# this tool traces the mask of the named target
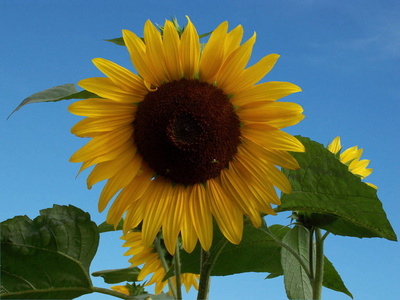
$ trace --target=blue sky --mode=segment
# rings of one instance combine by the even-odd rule
[[[1,166],[0,179],[2,190],[0,220],[26,214],[33,219],[41,209],[50,207],[55,203],[62,205],[72,204],[90,213],[96,223],[104,222],[106,214],[97,212],[97,203],[103,184],[99,184],[88,191],[85,184],[88,171],[75,179],[80,166],[68,162],[70,156],[87,142],[72,135],[69,130],[79,119],[66,111],[70,101],[25,106],[6,121],[7,117],[24,98],[38,91],[65,83],[75,83],[84,78],[102,75],[91,62],[91,58],[100,57],[108,59],[133,70],[126,49],[102,40],[121,36],[121,29],[128,29],[141,36],[146,19],[161,25],[171,15],[175,15],[182,24],[186,22],[184,16],[188,14],[200,34],[208,32],[227,19],[231,29],[242,23],[247,40],[256,30],[257,36],[250,65],[270,53],[278,53],[282,57],[263,81],[289,81],[300,86],[304,92],[289,96],[284,100],[299,103],[304,109],[305,119],[286,132],[307,136],[325,145],[339,134],[344,148],[356,145],[364,149],[363,158],[370,159],[370,165],[374,170],[367,180],[378,186],[378,195],[396,233],[400,233],[398,189],[400,112],[400,2],[388,0],[330,1],[302,0],[294,1],[124,1],[120,0],[98,1],[29,1],[1,0],[0,5],[1,68],[0,77],[1,96],[0,110]],[[326,255],[333,263],[345,283],[356,299],[400,298],[398,287],[400,276],[400,244],[380,239],[361,239],[330,236],[326,241]],[[282,277],[265,281],[266,274],[251,273],[212,279],[210,299],[286,299]],[[129,267],[118,232],[102,235],[98,253],[90,270]],[[349,299],[346,295],[323,289],[323,299]],[[267,217],[267,224],[287,224],[286,214],[276,217]],[[108,296],[91,294],[80,299],[112,299]],[[94,279],[94,285],[106,287],[101,280]],[[195,299],[197,294],[193,291],[184,299]]]

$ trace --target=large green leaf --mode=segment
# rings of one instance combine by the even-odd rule
[[[281,259],[284,277],[285,288],[288,299],[312,299],[312,295],[313,295],[311,282],[306,272],[297,259],[286,248],[282,248],[281,253]],[[308,265],[309,263],[309,246],[308,248],[309,232],[304,226],[296,226],[283,237],[282,241],[288,245],[297,252],[303,261]]]
[[[292,194],[283,194],[281,198],[282,203],[276,211],[300,211],[304,218],[303,222],[309,222],[323,229],[339,235],[361,237],[381,237],[396,241],[397,237],[390,224],[383,209],[382,204],[378,198],[376,190],[361,181],[359,177],[348,171],[348,167],[340,162],[333,154],[322,145],[307,138],[297,137],[306,148],[306,153],[292,153],[301,167],[299,170],[292,170],[282,169],[292,184]]]
[[[260,228],[255,228],[249,221],[245,221],[243,239],[239,245],[234,245],[229,243],[224,247],[219,256],[211,273],[214,277],[246,272],[265,272],[282,274],[282,270],[280,262],[280,245],[271,237],[265,231],[265,224]],[[190,254],[183,251],[181,254],[182,268],[182,273],[191,273],[200,274],[200,245],[198,244],[194,251]],[[214,225],[214,232],[213,245],[210,250],[212,256],[214,251],[218,246],[225,239],[218,229],[218,226]],[[285,235],[289,228],[279,225],[272,225],[269,229],[280,239]]]
[[[58,86],[54,87],[41,91],[30,96],[23,100],[15,110],[9,115],[7,119],[14,113],[20,109],[24,105],[32,103],[49,102],[55,102],[63,100],[95,98],[100,98],[97,95],[85,90],[79,92],[74,84],[65,84]]]
[[[93,272],[91,276],[99,277],[99,276],[103,278],[106,283],[113,284],[122,282],[126,281],[133,282],[138,280],[137,278],[141,270],[142,269],[140,269],[136,267],[131,267],[133,268],[115,269],[105,270]]]
[[[1,223],[1,298],[6,299],[71,299],[92,292],[92,285],[89,273],[89,266],[97,250],[99,239],[99,234],[96,224],[90,220],[90,215],[73,206],[62,206],[54,205],[54,207],[40,211],[40,216],[32,220],[25,216],[17,216]]]

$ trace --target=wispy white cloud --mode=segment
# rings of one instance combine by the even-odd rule
[[[317,41],[310,42],[309,46],[317,51],[320,55],[320,59],[323,60],[329,57],[338,57],[358,55],[370,61],[377,61],[394,59],[396,60],[400,58],[400,8],[397,4],[397,9],[389,10],[388,7],[383,7],[376,5],[368,5],[369,2],[364,6],[350,2],[342,6],[340,11],[341,17],[345,18],[348,25],[348,33],[345,28],[341,28],[342,36],[336,35],[329,39],[323,42]]]
[[[381,17],[368,29],[364,36],[358,38],[347,40],[339,41],[339,45],[344,48],[355,51],[360,51],[364,52],[367,51],[377,59],[386,59],[400,58],[400,17],[395,19],[390,19]]]

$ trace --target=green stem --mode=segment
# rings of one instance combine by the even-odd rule
[[[313,280],[313,278],[310,272],[309,267],[295,250],[291,247],[277,238],[277,237],[270,232],[268,228],[267,230],[264,228],[259,228],[263,231],[270,236],[281,246],[289,251],[301,265],[305,271],[307,275],[310,280]]]
[[[180,256],[179,241],[177,241],[176,246],[174,258],[175,272],[176,287],[177,293],[177,298],[178,300],[182,300],[182,296],[181,285],[182,285],[181,280],[181,271]]]
[[[159,237],[157,236],[154,241],[154,244],[156,248],[157,252],[162,263],[162,265],[166,274],[169,272],[169,268],[167,262],[166,262],[163,250],[161,246]],[[170,289],[172,293],[174,298],[177,299],[177,293],[171,276],[168,280],[169,289]]]
[[[309,231],[309,268],[311,277],[314,278],[314,257],[313,256],[314,252],[314,228],[311,228],[307,231]]]
[[[200,278],[198,291],[198,295],[197,299],[200,300],[204,300],[208,299],[209,292],[210,286],[210,278],[211,270],[208,266],[208,261],[210,257],[210,253],[202,248],[201,247],[201,252],[200,273]]]
[[[124,299],[128,299],[131,297],[128,295],[126,295],[109,289],[97,287],[92,287],[92,289],[95,293],[96,292],[113,296],[119,298]]]
[[[219,255],[228,242],[226,239],[222,239],[216,246],[211,253],[201,248],[201,256],[200,275],[200,279],[197,300],[207,300],[209,296],[210,282],[211,276],[211,272],[216,262]]]
[[[320,300],[322,295],[322,288],[324,269],[324,237],[322,236],[321,229],[319,228],[315,228],[316,250],[316,258],[315,271],[315,275],[314,279],[312,283],[313,293],[313,299],[318,300]]]
[[[325,240],[327,236],[328,236],[330,232],[328,231],[327,230],[323,236],[322,235],[322,240]]]

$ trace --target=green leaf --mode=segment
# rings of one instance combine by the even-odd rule
[[[1,298],[6,299],[71,299],[92,292],[92,285],[89,273],[89,266],[97,250],[99,240],[99,236],[96,224],[90,220],[90,215],[73,206],[62,206],[54,205],[54,207],[40,211],[40,216],[32,220],[25,216],[17,216],[1,223]]]
[[[289,299],[312,299],[312,286],[306,272],[297,259],[287,249],[283,248],[281,250],[281,259],[284,277],[285,290]],[[304,226],[296,226],[288,232],[281,241],[287,244],[296,251],[307,265],[309,264],[309,252],[308,248],[309,232]]]
[[[130,268],[118,269],[114,269],[98,271],[92,273],[92,276],[97,277],[101,277],[104,279],[105,283],[112,284],[123,282],[125,281],[134,282],[138,280],[137,278],[141,270],[142,269],[140,269],[136,267],[132,267]]]
[[[272,279],[280,276],[284,274],[272,273],[268,275],[265,279]]]
[[[264,230],[267,225],[264,225],[260,228],[256,228],[247,220],[244,225],[243,239],[239,245],[235,245],[228,243],[221,252],[217,260],[211,273],[212,276],[222,276],[246,272],[259,272],[282,273],[280,261],[280,246],[273,238],[266,234]],[[183,251],[181,252],[182,273],[189,273],[200,274],[200,245],[198,244],[194,251],[189,254]],[[214,223],[214,232],[213,245],[210,250],[211,255],[221,241],[225,240],[218,228]],[[280,225],[274,225],[269,228],[277,237],[282,238],[290,229]]]
[[[27,104],[45,102],[55,102],[63,100],[76,99],[99,98],[99,96],[85,90],[83,91],[78,91],[74,84],[66,84],[50,88],[34,94],[30,96],[23,100],[15,110],[9,115],[7,119],[13,114],[17,111],[23,106]]]
[[[348,171],[348,167],[343,164],[327,149],[322,145],[307,138],[297,137],[306,148],[306,153],[291,153],[300,165],[300,170],[291,170],[283,169],[284,173],[288,178],[292,186],[292,194],[283,194],[281,198],[282,203],[275,211],[295,211],[303,215],[302,223],[310,223],[338,235],[361,237],[382,237],[396,242],[397,237],[387,218],[375,189],[362,182],[359,177]]]
[[[324,267],[323,286],[325,287],[345,294],[352,298],[353,298],[352,294],[349,291],[344,284],[340,276],[336,270],[331,262],[325,257],[324,260]]]
[[[105,222],[104,222],[99,225],[98,226],[99,233],[109,232],[122,230],[123,228],[124,219],[121,219],[118,224],[116,228],[114,230],[114,225],[111,225]]]
[[[325,256],[324,259],[324,264],[323,285],[324,287],[340,292],[342,292],[351,297],[352,297],[352,295],[348,290],[344,284],[340,276],[336,270],[331,262]],[[281,272],[269,274],[265,279],[272,279],[280,276],[283,275],[283,269]]]

